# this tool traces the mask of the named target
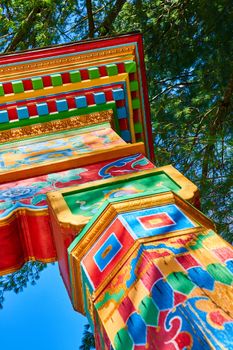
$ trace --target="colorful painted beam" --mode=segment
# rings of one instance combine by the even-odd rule
[[[154,165],[149,161],[140,153],[132,154],[132,150],[128,148],[125,156],[119,158],[119,150],[115,153],[111,152],[112,159],[99,162],[70,170],[48,174],[18,181],[10,182],[0,185],[0,275],[13,272],[19,269],[27,260],[36,260],[44,262],[50,262],[57,259],[57,253],[55,248],[49,221],[50,221],[48,210],[46,193],[67,187],[121,175],[128,174],[146,169],[154,168]],[[73,240],[75,234],[66,235],[66,249]]]
[[[66,117],[81,116],[88,113],[107,111],[113,109],[114,124],[114,128],[126,142],[143,140],[141,133],[142,127],[137,108],[131,109],[131,98],[128,93],[126,87],[126,83],[103,86],[103,80],[101,87],[96,87],[95,90],[91,89],[87,89],[83,85],[81,90],[63,94],[55,95],[29,100],[28,105],[26,100],[0,107],[0,112],[4,118],[2,118],[2,125],[0,122],[0,129],[5,130],[11,129],[17,127],[54,120],[62,119]],[[8,121],[12,121],[10,125]],[[134,107],[136,106],[134,101]]]
[[[36,138],[24,141],[19,141],[15,144],[2,146],[0,150],[0,162],[1,166],[0,175],[0,183],[42,175],[57,171],[65,170],[90,164],[102,159],[111,159],[114,154],[121,155],[127,154],[129,150],[135,152],[139,152],[144,153],[144,146],[141,142],[134,145],[125,143],[107,124],[87,129],[66,131],[52,136]]]
[[[65,282],[67,290],[70,292],[73,285],[70,284],[68,269],[67,247],[65,238],[68,234],[73,237],[77,236],[79,233],[92,218],[98,210],[108,199],[131,195],[144,194],[150,191],[154,191],[159,190],[163,191],[169,189],[174,191],[196,205],[199,197],[199,193],[196,186],[171,166],[142,171],[137,174],[131,174],[113,178],[109,178],[108,174],[103,175],[104,180],[97,181],[90,184],[85,184],[59,191],[48,193],[48,200],[54,239],[58,256],[58,261],[60,265],[61,274]],[[75,299],[73,299],[74,307],[80,310]],[[75,290],[73,295],[76,295]],[[73,284],[76,286],[76,282]]]
[[[214,225],[202,214],[181,198],[171,192],[162,192],[158,190],[157,193],[142,194],[137,197],[125,197],[110,199],[98,212],[69,247],[69,254],[72,286],[74,286],[73,295],[79,310],[86,313],[96,336],[96,349],[132,350],[143,349],[219,349],[229,349],[231,345],[231,336],[233,328],[233,315],[230,309],[233,293],[232,289],[233,277],[233,249],[213,231]],[[223,291],[227,298],[222,298]],[[96,330],[101,329],[101,334]]]
[[[130,34],[108,39],[103,39],[78,43],[57,47],[37,50],[21,53],[0,56],[1,67],[0,72],[0,130],[19,127],[28,123],[32,117],[42,118],[47,122],[53,118],[70,117],[93,112],[93,106],[96,112],[113,108],[109,104],[114,104],[115,129],[126,142],[145,142],[147,155],[153,158],[153,148],[150,121],[150,116],[143,55],[142,39],[140,34]],[[13,124],[9,125],[10,120]],[[37,122],[33,120],[33,124]]]
[[[97,350],[230,349],[233,326],[232,311],[233,249],[215,233],[213,223],[191,205],[199,207],[199,193],[197,187],[171,166],[156,169],[144,154],[153,159],[153,143],[141,35],[134,33],[111,38],[100,39],[4,55],[0,56],[0,274],[13,272],[29,260],[52,261],[58,259],[61,274],[75,309],[86,314],[94,331]]]

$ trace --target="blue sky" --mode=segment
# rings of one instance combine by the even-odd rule
[[[0,327],[1,339],[0,346],[1,350],[13,350],[17,349],[22,350],[78,350],[81,342],[83,327],[87,322],[86,318],[74,311],[60,276],[57,264],[50,265],[40,273],[40,278],[35,286],[30,285],[17,295],[13,292],[6,292],[3,308],[0,312]]]

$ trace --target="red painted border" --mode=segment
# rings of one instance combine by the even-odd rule
[[[109,38],[103,38],[86,41],[75,42],[67,44],[63,44],[59,46],[53,46],[45,48],[41,48],[37,49],[24,51],[16,53],[12,53],[0,55],[0,64],[11,64],[38,59],[44,58],[55,57],[60,55],[64,55],[73,54],[78,52],[97,49],[101,48],[105,48],[109,46],[118,46],[124,44],[128,44],[132,42],[138,42],[141,35],[140,33],[131,33]]]

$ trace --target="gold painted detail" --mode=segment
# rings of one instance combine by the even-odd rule
[[[89,313],[94,323],[94,312],[92,296],[87,285],[85,285],[86,293],[87,305]]]
[[[24,138],[48,134],[71,129],[76,128],[80,128],[96,124],[99,124],[107,122],[111,122],[113,118],[113,114],[112,110],[106,110],[108,111],[96,112],[85,115],[72,117],[64,119],[56,120],[28,126],[2,131],[0,133],[0,143],[8,142]]]
[[[129,54],[134,52],[135,47],[131,45],[132,46],[126,46],[118,48],[113,48],[105,50],[101,50],[96,52],[93,52],[60,58],[54,59],[42,60],[38,62],[28,63],[20,65],[12,65],[0,68],[0,73],[3,74],[12,73],[10,72],[16,73],[30,70],[34,69],[35,70],[52,67],[60,66],[70,64],[79,63],[98,60],[98,59],[103,58],[114,56]]]

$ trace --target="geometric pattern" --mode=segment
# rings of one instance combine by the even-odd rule
[[[84,257],[81,262],[81,267],[90,287],[90,292],[92,292],[98,288],[119,263],[133,245],[136,239],[148,237],[175,231],[187,229],[195,227],[188,217],[175,205],[169,205],[140,210],[121,214],[117,216],[97,240]],[[159,217],[161,226],[157,227],[157,220],[153,221]],[[148,225],[153,227],[145,227]],[[155,222],[155,227],[153,226]]]
[[[87,276],[89,276],[89,282],[92,287],[92,291],[99,287],[112,270],[114,266],[120,262],[122,258],[133,244],[134,239],[127,230],[121,223],[119,219],[115,219],[109,227],[105,231],[102,235],[96,242],[94,246],[89,250],[86,256],[82,259],[81,266]]]
[[[0,142],[3,146],[0,153],[0,182],[14,181],[0,185],[0,246],[0,272],[6,273],[14,271],[29,259],[45,261],[55,260],[58,255],[60,269],[64,282],[76,308],[85,311],[95,332],[97,349],[124,350],[232,349],[233,315],[231,308],[233,276],[233,250],[210,228],[214,226],[202,214],[185,202],[184,197],[193,200],[198,191],[179,175],[169,177],[166,171],[153,172],[131,177],[127,175],[141,169],[150,169],[154,166],[141,154],[131,154],[133,147],[124,144],[144,141],[147,154],[153,159],[153,143],[141,35],[137,33],[59,46],[0,56]],[[51,190],[93,181],[103,179],[101,183],[48,195],[52,213],[49,219],[46,193]],[[120,174],[127,174],[124,178],[111,181],[107,179]],[[50,221],[53,227],[56,249],[51,236]],[[109,161],[100,161],[100,152],[103,157],[114,157]],[[130,155],[120,158],[120,154],[125,151]],[[113,150],[107,153],[105,149],[113,146]],[[51,206],[55,201],[57,206],[57,211]],[[86,127],[84,132],[76,130]],[[170,191],[179,192],[180,197]]]
[[[195,226],[185,214],[174,204],[169,205],[156,207],[148,209],[143,209],[139,211],[131,213],[127,213],[121,214],[119,218],[121,222],[125,224],[135,238],[139,238],[153,236],[160,234],[164,234],[170,232],[191,228]]]
[[[232,349],[231,336],[233,329],[233,315],[229,314],[229,304],[232,298],[233,273],[226,267],[230,260],[221,261],[215,254],[215,249],[220,246],[223,251],[228,250],[225,242],[212,231],[207,231],[199,234],[187,234],[183,236],[159,240],[153,243],[145,244],[138,249],[113,279],[94,303],[98,316],[102,323],[115,350],[121,350],[124,343],[124,350],[133,349],[196,349]],[[224,292],[226,299],[222,299],[220,291]]]
[[[150,162],[141,154],[135,154],[124,157],[118,158],[114,160],[108,160],[78,168],[39,176],[9,183],[0,184],[0,245],[6,248],[0,252],[0,274],[14,271],[24,264],[28,257],[33,257],[39,260],[48,261],[56,259],[56,254],[48,215],[47,194],[49,192],[75,185],[81,184],[125,174],[135,173],[143,169],[153,169],[154,165]],[[67,237],[63,244],[67,256],[66,249],[70,241]],[[24,247],[26,242],[30,242],[30,255],[27,249],[20,247]],[[68,275],[68,266],[63,276]],[[19,227],[24,227],[23,232],[19,231]],[[43,240],[38,238],[43,236]],[[71,234],[71,242],[73,236]],[[69,284],[66,288],[70,288]]]
[[[161,213],[152,214],[145,216],[137,216],[137,219],[145,230],[147,230],[169,226],[174,225],[176,224],[174,220],[165,212],[161,212]]]
[[[0,56],[0,63],[1,67],[0,74],[0,130],[4,131],[14,128],[77,116],[109,110],[114,112],[114,130],[127,142],[145,141],[147,155],[152,144],[152,140],[149,117],[150,113],[149,109],[142,44],[141,34],[131,34],[117,37],[80,43],[76,43],[33,51],[11,55]]]
[[[60,189],[79,182],[79,173],[89,172],[86,178],[82,178],[81,183],[107,178],[140,169],[147,169],[148,162],[146,158],[137,160],[136,152],[144,152],[144,144],[147,155],[153,158],[153,147],[149,104],[143,55],[142,34],[134,33],[111,38],[96,39],[89,41],[36,49],[12,54],[0,55],[0,142],[1,146],[0,157],[0,184],[2,184],[0,196],[0,245],[8,247],[0,253],[0,271],[12,271],[21,267],[23,263],[29,259],[48,261],[56,259],[54,246],[49,223],[46,194],[46,190],[55,190],[58,182],[63,184]],[[70,232],[67,239],[61,233],[61,244],[62,258],[57,259],[67,268],[67,248],[76,233]],[[92,177],[87,167],[92,164],[96,169],[103,159],[111,159],[111,161],[96,171]],[[129,170],[125,165],[130,163],[136,167]],[[138,145],[126,145],[125,142],[134,144],[140,141]]]
[[[74,308],[83,313],[91,315],[89,299],[95,298],[104,288],[117,271],[123,268],[125,260],[144,243],[168,236],[181,236],[188,232],[199,232],[203,226],[209,229],[214,227],[211,221],[184,200],[171,191],[157,188],[153,191],[148,185],[157,183],[154,178],[156,171],[150,171],[148,178],[146,172],[142,177],[131,176],[131,186],[139,189],[129,195],[120,184],[121,178],[117,179],[116,188],[119,195],[112,197],[106,197],[98,211],[93,212],[91,217],[86,217],[80,213],[79,205],[86,207],[89,212],[93,202],[101,199],[103,189],[107,188],[106,182],[97,183],[92,187],[93,193],[89,187],[85,186],[74,188],[70,190],[54,194],[53,199],[49,196],[51,208],[64,228],[67,223],[71,223],[78,234],[68,249],[69,265],[72,300]],[[57,212],[54,201],[59,204],[59,208],[65,215],[66,220]],[[131,286],[135,278],[134,274],[127,282],[127,289]],[[185,252],[185,247],[175,250],[176,254]],[[109,191],[103,191],[113,193],[113,180],[109,186]],[[142,190],[142,184],[145,179],[145,191]],[[136,179],[140,186],[136,187]],[[165,248],[161,243],[161,249]],[[136,260],[131,263],[136,263]]]
[[[101,247],[98,250],[95,254],[94,257],[95,262],[100,271],[103,272],[110,263],[116,256],[119,252],[121,250],[122,246],[120,242],[117,238],[115,233],[113,231],[111,234]]]

